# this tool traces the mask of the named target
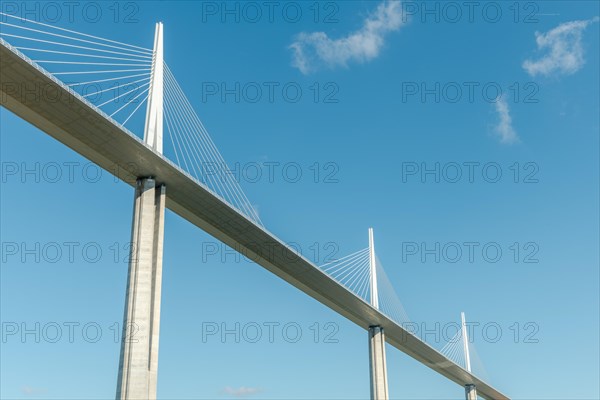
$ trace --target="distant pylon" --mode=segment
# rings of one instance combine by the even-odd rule
[[[469,351],[468,338],[467,328],[466,323],[465,316],[464,312],[461,312],[461,321],[463,344],[464,354],[465,356],[466,368],[468,372],[471,372],[470,355]]]
[[[468,336],[465,316],[464,312],[461,312],[461,324],[463,343],[463,347],[465,359],[466,369],[470,374],[471,372],[470,354],[468,342],[469,341]],[[466,384],[465,387],[466,400],[477,400],[477,396],[476,387],[474,384]]]
[[[374,308],[379,309],[378,288],[377,279],[376,260],[374,244],[374,236],[373,229],[369,227],[369,249],[370,271],[370,300],[371,304]]]
[[[371,326],[368,331],[369,335],[370,376],[371,390],[371,400],[388,400],[389,396],[388,392],[387,371],[385,349],[385,335],[382,326]],[[373,229],[369,228],[369,248],[370,270],[370,298],[371,304],[375,309],[379,309],[378,287],[376,258],[374,244],[374,238]]]

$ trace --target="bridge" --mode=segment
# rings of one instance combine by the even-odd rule
[[[236,181],[226,176],[226,164],[164,59],[162,23],[157,23],[153,48],[149,49],[4,14],[0,36],[0,105],[134,187],[134,212],[132,232],[133,251],[129,264],[123,335],[118,373],[116,399],[155,399],[157,385],[164,226],[165,208],[172,211],[351,321],[368,332],[371,398],[375,400],[389,399],[385,347],[387,343],[463,387],[467,400],[509,398],[472,372],[465,318],[462,313],[462,327],[443,349],[437,350],[416,336],[405,324],[409,321],[375,251],[374,233],[370,229],[368,247],[319,267],[305,258],[264,227],[258,215]],[[140,115],[144,118],[144,135],[141,139],[125,126]],[[174,160],[164,156],[165,146],[175,155]],[[49,72],[56,65],[66,70]],[[139,113],[145,103],[145,117]],[[80,70],[82,66],[101,69]],[[136,340],[128,340],[136,331]],[[70,81],[71,76],[82,80]]]

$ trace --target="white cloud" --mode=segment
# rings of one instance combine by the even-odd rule
[[[29,396],[33,396],[42,395],[47,393],[47,389],[41,388],[37,388],[26,385],[25,385],[21,387],[21,391],[24,395]]]
[[[301,33],[295,36],[295,40],[290,46],[293,52],[293,58],[292,65],[300,70],[304,75],[316,70],[323,65],[332,68],[339,66],[347,66],[349,61],[364,62],[372,60],[378,56],[384,43],[384,38],[387,33],[398,30],[403,25],[401,5],[400,1],[394,1],[384,0],[364,22],[362,28],[339,39],[331,39],[325,32]]]
[[[598,17],[588,20],[581,20],[568,22],[561,24],[555,28],[545,33],[535,32],[537,46],[540,51],[547,51],[546,55],[536,61],[526,60],[522,65],[529,75],[534,76],[539,74],[548,76],[554,73],[572,74],[578,71],[585,63],[584,52],[581,41],[583,32],[588,25],[599,20]]]
[[[512,125],[512,119],[510,115],[510,111],[507,103],[504,98],[500,97],[495,103],[495,108],[499,118],[498,122],[494,128],[495,134],[500,137],[500,142],[504,144],[513,144],[519,142],[519,139],[517,133]]]
[[[248,387],[242,387],[238,388],[226,387],[225,389],[224,387],[224,392],[229,395],[237,397],[244,397],[253,395],[262,392],[262,390],[258,388]]]

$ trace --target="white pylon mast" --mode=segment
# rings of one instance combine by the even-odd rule
[[[378,294],[377,276],[376,265],[376,261],[374,245],[374,239],[373,228],[369,228],[369,244],[370,266],[370,284],[371,304],[374,308],[379,309]]]
[[[163,39],[163,24],[160,22],[156,24],[154,46],[154,50],[148,100],[147,105],[146,119],[144,135],[144,141],[157,152],[162,154],[163,150],[163,103],[164,81],[164,62]]]
[[[382,326],[369,326],[369,333],[370,374],[371,392],[371,400],[388,400],[389,396],[387,380],[387,371],[385,351],[385,335]],[[375,309],[379,309],[377,271],[376,258],[375,254],[373,229],[369,227],[369,252],[370,274],[370,286],[371,304]]]
[[[465,358],[466,368],[468,372],[471,372],[470,356],[469,351],[468,340],[466,323],[465,316],[464,312],[461,312],[461,321],[462,331],[463,345]]]

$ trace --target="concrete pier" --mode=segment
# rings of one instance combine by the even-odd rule
[[[156,187],[153,179],[138,179],[135,195],[135,204],[132,233],[132,249],[130,261],[126,297],[126,301],[116,399],[156,399],[161,292],[165,202],[165,186]]]
[[[369,348],[370,366],[371,388],[371,399],[376,400],[388,400],[389,396],[388,392],[387,373],[385,350],[385,337],[383,329],[379,326],[369,327]]]

